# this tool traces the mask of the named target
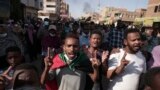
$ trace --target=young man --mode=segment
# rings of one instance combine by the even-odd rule
[[[5,50],[10,47],[15,46],[19,47],[22,53],[23,53],[24,49],[23,51],[23,46],[21,42],[20,41],[17,36],[16,36],[12,33],[8,31],[7,30],[5,25],[0,25],[0,69],[2,69],[6,68],[8,64],[7,63],[5,59]]]
[[[78,38],[74,35],[72,34],[68,34],[70,35],[67,35],[64,41],[63,47],[63,51],[65,52],[59,54],[55,56],[52,62],[54,64],[49,63],[50,59],[50,57],[49,56],[45,58],[45,68],[42,74],[41,79],[41,83],[44,84],[47,79],[49,79],[51,80],[46,82],[46,86],[47,90],[89,90],[87,86],[86,76],[87,78],[88,74],[93,81],[93,82],[97,80],[98,72],[98,68],[100,65],[100,64],[96,58],[93,58],[92,63],[92,65],[89,60],[85,54],[81,52],[79,52],[79,42]],[[48,66],[52,65],[51,66],[51,67]],[[92,68],[93,66],[93,70]]]
[[[98,76],[99,76],[98,80],[95,82],[92,90],[106,90],[107,88],[107,84],[106,80],[107,81],[104,76],[106,76],[103,74],[106,74],[107,65],[108,53],[107,51],[104,51],[99,48],[101,44],[102,40],[102,33],[99,31],[93,31],[90,36],[89,43],[90,43],[88,48],[86,47],[87,48],[83,48],[85,53],[86,53],[89,58],[91,59],[95,57],[99,60],[99,62],[103,63],[102,64],[99,68],[98,70],[99,70]]]
[[[7,83],[6,88],[9,89],[11,88],[11,84],[10,86],[12,78],[14,70],[17,66],[18,65],[24,62],[23,56],[22,56],[20,48],[19,48],[15,46],[11,47],[10,47],[6,49],[6,59],[9,65],[7,69],[2,72],[4,73],[1,73],[2,76],[6,78],[7,81],[5,82]]]
[[[145,58],[140,50],[141,46],[141,40],[139,30],[134,29],[130,29],[125,31],[124,40],[125,48],[122,49],[121,48],[119,53],[111,54],[111,55],[108,62],[109,67],[108,65],[107,77],[111,79],[110,81],[109,88],[108,90],[136,90],[138,89],[139,77],[141,74],[141,73],[145,72],[146,68],[146,62]]]

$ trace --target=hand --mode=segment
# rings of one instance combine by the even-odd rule
[[[49,55],[51,59],[52,58],[56,55],[56,49],[54,48],[50,49],[52,48],[48,47],[47,55]]]
[[[51,66],[52,64],[52,56],[50,54],[50,48],[48,47],[47,55],[44,59],[45,67],[47,68]]]
[[[107,61],[109,53],[108,51],[103,51],[102,53],[101,60],[102,58],[102,63],[105,64],[107,63]]]
[[[125,51],[124,55],[121,60],[121,66],[125,66],[128,65],[129,61],[125,59],[127,54]]]
[[[90,60],[92,64],[93,69],[98,69],[101,64],[100,60],[97,58],[97,52],[96,50],[93,54],[92,52],[92,58],[91,56]]]
[[[9,66],[7,70],[5,70],[2,74],[2,76],[11,81],[12,79],[13,78],[8,75],[9,73],[13,67],[14,66]]]

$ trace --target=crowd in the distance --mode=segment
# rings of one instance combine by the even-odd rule
[[[91,21],[73,21],[65,21],[61,20],[53,21],[46,19],[43,21],[40,19],[32,19],[25,22],[21,21],[17,22],[10,20],[6,23],[0,24],[0,90],[159,90],[160,88],[160,26],[144,26],[141,28],[137,28],[136,26],[128,25],[123,22],[119,20],[115,23],[111,25],[97,24]]]

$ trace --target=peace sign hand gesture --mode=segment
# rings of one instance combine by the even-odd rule
[[[50,54],[50,50],[51,50],[49,46],[48,48],[47,55],[44,59],[45,67],[46,68],[50,67],[52,64],[52,58],[53,58]]]
[[[121,60],[121,66],[125,66],[128,65],[129,61],[130,60],[126,60],[126,58],[125,60],[127,53],[125,52]]]
[[[12,79],[13,78],[9,76],[9,72],[12,70],[13,66],[9,66],[9,68],[2,73],[2,76],[11,81]]]
[[[92,58],[91,56],[90,60],[92,64],[93,69],[98,69],[101,64],[100,60],[97,58],[97,51],[96,51],[92,53]]]

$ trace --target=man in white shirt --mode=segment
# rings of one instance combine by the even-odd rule
[[[145,58],[140,50],[141,46],[141,40],[139,30],[134,29],[130,29],[125,31],[124,40],[125,48],[121,49],[120,48],[120,52],[112,54],[111,55],[108,62],[108,66],[107,77],[110,78],[109,90],[137,90],[138,88],[139,80],[139,76],[140,78],[141,73],[145,72],[146,68],[146,63]]]

